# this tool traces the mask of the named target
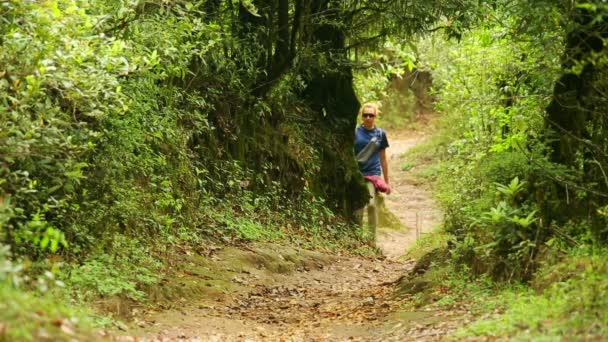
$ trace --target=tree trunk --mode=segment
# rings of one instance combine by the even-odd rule
[[[562,223],[572,218],[579,217],[590,218],[593,224],[603,232],[604,238],[608,236],[606,229],[600,227],[605,225],[597,213],[597,208],[607,204],[608,182],[605,171],[608,167],[606,152],[608,148],[608,135],[606,101],[608,68],[605,61],[606,49],[603,41],[608,38],[608,20],[594,11],[584,8],[578,8],[574,14],[573,20],[574,28],[568,35],[562,63],[563,74],[554,87],[553,99],[547,109],[546,124],[552,130],[550,147],[552,147],[551,160],[556,163],[563,164],[576,171],[580,178],[576,180],[578,186],[586,188],[584,196],[576,196],[574,187],[562,184],[556,185],[558,193],[563,194],[562,198],[568,198],[570,203],[561,201],[558,207],[550,209],[550,218]]]
[[[322,131],[321,136],[328,137],[317,145],[321,152],[322,158],[322,164],[320,172],[319,189],[324,195],[330,206],[351,220],[355,220],[354,211],[364,206],[368,198],[367,189],[360,174],[354,156],[354,131],[360,104],[354,91],[352,71],[348,63],[345,45],[345,36],[338,26],[324,23],[313,27],[311,40],[326,57],[330,64],[328,68],[309,70],[304,96],[312,108],[317,113],[316,128]],[[339,21],[339,10],[328,8],[329,0],[317,0],[312,2],[313,16],[318,15],[330,21]]]

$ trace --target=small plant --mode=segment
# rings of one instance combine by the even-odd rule
[[[539,228],[536,224],[538,220],[535,210],[525,203],[520,203],[518,196],[525,190],[525,182],[520,182],[516,176],[508,185],[496,184],[496,188],[498,196],[496,204],[478,218],[472,218],[472,222],[468,230],[468,234],[472,235],[478,243],[474,247],[478,259],[493,269],[492,273],[496,276],[512,279],[516,274],[530,275],[533,258],[538,246],[538,240]]]
[[[518,193],[522,191],[525,185],[525,182],[520,182],[519,177],[514,177],[508,185],[503,185],[499,183],[495,183],[496,189],[501,193],[508,198],[513,199],[515,198]]]
[[[20,263],[15,263],[10,259],[11,255],[9,246],[0,244],[0,283],[16,285],[20,282],[19,272],[24,268]]]
[[[118,235],[114,239],[112,246],[112,254],[99,254],[88,260],[83,264],[72,268],[66,276],[66,283],[83,301],[98,296],[106,297],[121,296],[138,301],[145,301],[145,294],[142,290],[142,286],[155,284],[159,281],[158,270],[161,264],[149,255],[137,240]]]
[[[409,160],[407,160],[402,163],[400,168],[402,172],[403,171],[408,171],[412,169],[412,168],[416,166],[415,163]]]
[[[544,288],[535,290],[520,286],[501,289],[485,300],[486,304],[480,306],[485,313],[492,309],[491,303],[500,310],[489,317],[459,330],[454,336],[458,338],[470,336],[488,336],[519,340],[592,340],[601,339],[607,332],[606,319],[608,282],[605,249],[596,250],[583,246],[569,252],[568,256],[556,264],[547,265],[536,274],[536,281],[544,283]],[[547,279],[539,278],[557,276],[547,283]]]

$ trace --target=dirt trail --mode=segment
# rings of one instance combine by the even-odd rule
[[[428,190],[425,186],[409,175],[408,171],[402,171],[403,156],[408,150],[424,141],[428,136],[425,131],[397,130],[392,131],[388,130],[387,134],[390,146],[387,150],[387,154],[389,161],[389,172],[392,189],[392,193],[385,197],[385,203],[389,211],[397,217],[403,226],[403,230],[388,229],[381,227],[378,232],[378,245],[389,259],[395,260],[402,256],[405,252],[416,240],[416,232],[417,226],[420,234],[428,233],[440,223],[442,219],[441,213]]]
[[[409,298],[395,295],[395,282],[412,269],[415,260],[398,260],[416,238],[416,212],[422,213],[424,231],[428,231],[441,219],[427,191],[410,179],[400,168],[400,155],[423,140],[425,134],[403,131],[388,132],[391,146],[389,150],[393,194],[386,197],[387,207],[401,220],[404,230],[379,229],[378,244],[388,258],[383,260],[354,257],[318,256],[313,263],[295,265],[292,271],[283,272],[271,271],[257,264],[253,267],[230,270],[235,275],[230,279],[240,290],[226,292],[213,300],[202,298],[198,301],[185,300],[177,301],[169,311],[140,313],[136,322],[120,340],[131,341],[170,341],[177,340],[200,341],[412,341],[436,340],[452,329],[459,313],[452,311],[413,312],[403,307]],[[264,254],[262,247],[253,246],[248,259]],[[294,259],[283,255],[280,245],[276,251],[280,259]],[[292,249],[297,256],[311,252]],[[218,261],[231,255],[235,251],[227,251]]]
[[[255,276],[241,275],[240,281],[250,287],[249,291],[219,299],[213,303],[196,304],[184,303],[183,307],[159,313],[151,313],[142,319],[145,328],[131,331],[152,341],[188,340],[193,341],[337,341],[347,340],[368,341],[402,341],[418,331],[416,326],[408,326],[414,319],[440,316],[434,312],[399,312],[403,300],[393,296],[393,282],[410,270],[412,264],[387,261],[382,262],[360,258],[345,257],[335,259],[332,263],[315,270],[301,271],[296,274],[277,276],[274,283],[259,284]],[[121,340],[134,341],[134,337],[126,337]]]

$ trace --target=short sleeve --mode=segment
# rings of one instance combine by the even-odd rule
[[[385,149],[389,147],[388,138],[387,140],[386,132],[383,130],[381,130],[381,135],[380,150]]]

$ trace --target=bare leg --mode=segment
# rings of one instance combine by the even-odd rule
[[[376,233],[378,218],[378,195],[374,186],[372,182],[367,182],[368,192],[369,190],[370,197],[369,201],[367,205],[368,219],[368,225],[370,233],[372,236],[373,245],[376,246],[377,236],[376,238]]]

